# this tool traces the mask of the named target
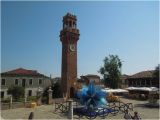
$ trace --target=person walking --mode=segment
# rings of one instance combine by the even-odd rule
[[[135,111],[134,113],[133,120],[141,120],[141,118],[138,113],[138,112]]]
[[[125,112],[124,119],[128,120],[132,120],[132,116],[131,115],[128,111],[127,109]]]

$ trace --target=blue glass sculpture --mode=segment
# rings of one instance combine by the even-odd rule
[[[88,86],[83,86],[81,90],[78,92],[77,91],[77,96],[80,100],[81,104],[86,106],[87,108],[91,108],[102,107],[107,104],[106,98],[106,94],[105,92],[101,90],[101,88],[94,86],[94,85],[93,81],[91,81]]]
[[[107,106],[105,105],[107,104],[106,97],[107,94],[103,91],[102,90],[101,88],[94,86],[94,83],[92,82],[90,82],[88,86],[83,86],[81,90],[77,92],[77,96],[80,100],[81,104],[85,106],[80,106],[73,109],[74,114],[80,115],[78,116],[80,117],[85,115],[88,119],[93,119],[97,117],[98,116],[103,117],[103,118],[109,114],[110,113],[114,114],[118,113],[119,110],[117,109],[110,108]]]

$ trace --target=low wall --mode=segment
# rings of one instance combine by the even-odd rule
[[[56,98],[52,99],[53,101],[53,103],[60,103],[65,102],[65,99],[63,98]]]
[[[1,110],[11,109],[9,108],[13,109],[18,108],[30,107],[31,101],[29,101],[25,103],[23,102],[13,102],[11,107],[10,104],[11,103],[5,103],[1,102],[0,104],[1,108]]]

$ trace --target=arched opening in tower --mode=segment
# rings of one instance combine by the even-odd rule
[[[75,89],[76,88],[72,87],[70,89],[70,98],[74,98]]]

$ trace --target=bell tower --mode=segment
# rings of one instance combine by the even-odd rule
[[[77,42],[79,38],[79,30],[77,28],[77,20],[76,16],[69,13],[67,13],[63,18],[63,28],[60,33],[60,40],[62,44],[62,58],[61,75],[61,89],[63,97],[68,98],[72,98],[74,96],[74,92],[76,88],[77,74]]]

